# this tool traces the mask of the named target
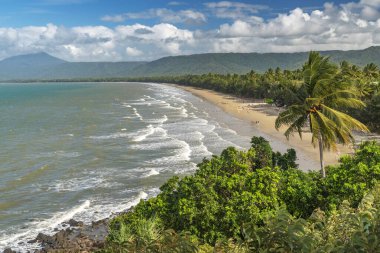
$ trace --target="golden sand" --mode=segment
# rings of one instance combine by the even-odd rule
[[[282,127],[277,131],[275,128],[275,121],[280,109],[274,106],[264,103],[263,100],[243,99],[209,90],[185,86],[174,85],[177,87],[185,90],[193,94],[218,106],[226,112],[251,124],[260,131],[280,141],[297,150],[301,150],[309,157],[315,161],[319,161],[319,149],[311,144],[311,132],[304,132],[301,139],[297,133],[292,136],[287,140],[284,134],[286,127]],[[353,153],[352,147],[338,145],[338,151],[324,151],[324,159],[325,165],[337,164],[339,157],[343,154]]]

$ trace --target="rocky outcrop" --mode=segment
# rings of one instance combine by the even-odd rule
[[[70,220],[67,224],[71,226],[64,230],[58,232],[52,236],[45,235],[43,234],[39,234],[36,239],[37,242],[41,243],[43,249],[36,251],[36,253],[55,252],[76,252],[92,252],[99,249],[103,247],[106,237],[108,233],[108,219],[94,222],[90,225],[85,225],[81,222],[78,222],[74,220]]]
[[[71,220],[61,225],[68,228],[61,230],[50,236],[42,233],[39,233],[35,239],[27,242],[30,243],[37,243],[41,244],[42,248],[33,252],[38,253],[54,253],[63,252],[68,253],[89,252],[93,252],[102,248],[104,245],[106,237],[108,234],[108,227],[109,219],[106,219],[94,222],[90,225],[84,225],[83,222]],[[4,250],[4,253],[17,253],[9,248]]]

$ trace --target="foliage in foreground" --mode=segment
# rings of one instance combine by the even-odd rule
[[[373,142],[362,144],[353,157],[346,156],[341,159],[341,164],[327,168],[327,177],[323,179],[317,172],[303,172],[285,164],[293,165],[295,157],[291,151],[283,155],[273,152],[267,142],[261,138],[253,137],[252,148],[247,151],[239,151],[231,147],[224,150],[220,156],[216,156],[199,164],[196,174],[181,179],[174,177],[161,187],[161,193],[156,197],[139,203],[133,210],[114,219],[111,223],[106,252],[285,252],[345,252],[350,248],[357,252],[374,252],[370,248],[376,249],[380,222],[379,195],[380,191],[378,186],[369,195],[368,193],[380,178],[380,146]],[[282,160],[281,169],[277,161]]]

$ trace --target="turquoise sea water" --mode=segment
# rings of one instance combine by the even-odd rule
[[[167,85],[138,83],[49,83],[45,84],[0,84],[0,251],[6,247],[12,247],[22,252],[39,246],[23,243],[34,238],[39,232],[50,233],[63,222],[71,218],[88,222],[105,218],[111,214],[125,210],[134,205],[141,199],[156,195],[159,191],[159,187],[170,177],[177,174],[183,175],[192,173],[203,158],[219,153],[228,146],[234,146],[241,149],[249,147],[250,136],[260,134],[251,126],[226,114],[218,108],[187,92]],[[284,151],[288,147],[280,143],[274,143],[277,149]]]

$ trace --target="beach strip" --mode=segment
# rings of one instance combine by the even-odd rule
[[[311,159],[315,161],[319,161],[319,151],[318,146],[314,147],[311,141],[311,132],[304,132],[301,139],[298,134],[294,134],[288,141],[284,135],[287,126],[282,127],[277,131],[275,128],[275,121],[281,109],[273,105],[266,104],[263,100],[248,99],[244,99],[234,96],[217,92],[211,90],[179,85],[174,85],[177,87],[185,90],[219,107],[224,111],[235,117],[243,120],[257,128],[259,131],[268,135],[296,150],[300,150]],[[325,165],[330,165],[337,164],[340,156],[344,154],[349,154],[354,152],[352,146],[348,146],[338,145],[337,151],[324,151],[324,161]]]

